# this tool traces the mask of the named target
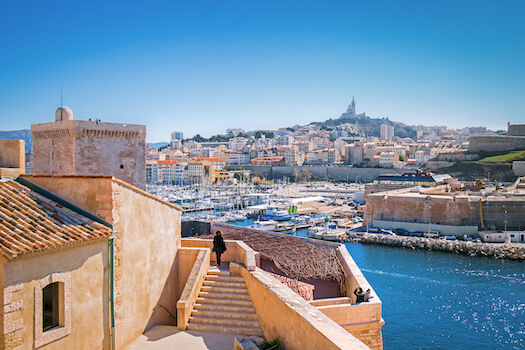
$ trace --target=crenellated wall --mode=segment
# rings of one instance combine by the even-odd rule
[[[145,166],[145,146],[147,127],[142,125],[73,120],[54,122],[31,125],[31,131],[33,138],[33,174],[82,175],[110,175],[142,189],[145,188],[146,173]]]

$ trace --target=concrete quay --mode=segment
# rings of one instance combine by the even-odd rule
[[[461,241],[451,241],[428,238],[397,236],[370,233],[366,234],[360,233],[348,232],[344,241],[349,242],[368,244],[376,244],[415,249],[439,251],[466,255],[471,256],[482,256],[500,259],[505,259],[525,261],[525,245],[516,245],[506,246],[502,244],[484,243],[477,243]]]

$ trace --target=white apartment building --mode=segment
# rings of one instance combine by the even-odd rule
[[[420,150],[415,152],[415,163],[419,165],[424,163],[426,161],[424,160],[425,152]]]
[[[235,151],[242,151],[249,140],[247,138],[239,137],[235,137],[229,140],[229,149]]]
[[[381,124],[380,129],[380,136],[381,140],[384,140],[391,141],[394,135],[394,126],[392,125],[385,124]]]
[[[304,162],[304,152],[300,151],[297,147],[291,147],[293,148],[286,149],[285,152],[285,165],[290,166],[302,166]]]
[[[407,148],[406,146],[398,145],[387,145],[383,146],[377,146],[377,153],[393,152],[399,155],[400,156],[405,157],[406,155]]]
[[[394,167],[394,164],[398,162],[399,160],[399,156],[397,153],[393,152],[382,152],[381,154],[380,152],[379,166],[382,167]]]
[[[249,154],[238,152],[234,152],[230,151],[225,153],[225,161],[227,165],[245,165],[250,164],[250,158]]]

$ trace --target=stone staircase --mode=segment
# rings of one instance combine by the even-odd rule
[[[187,326],[188,330],[213,332],[220,333],[228,333],[242,335],[252,335],[263,336],[263,332],[257,319],[257,315],[245,284],[242,277],[230,275],[229,271],[225,270],[221,270],[212,265],[206,277],[196,303],[194,307]]]

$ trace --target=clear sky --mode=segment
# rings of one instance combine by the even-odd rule
[[[420,0],[300,1],[272,0],[152,1],[0,0],[0,130],[28,129],[31,124],[53,121],[62,90],[64,104],[72,108],[75,119],[99,118],[105,121],[148,124],[148,142],[169,141],[171,130],[183,131],[186,137],[224,133],[226,128],[272,129],[334,118],[344,112],[355,94],[358,113],[366,112],[371,117],[385,117],[408,124],[445,125],[449,127],[484,126],[494,129],[506,129],[507,122],[525,124],[525,1],[442,1]]]

